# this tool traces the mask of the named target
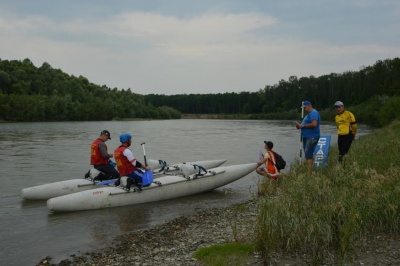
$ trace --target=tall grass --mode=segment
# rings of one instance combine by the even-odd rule
[[[400,233],[400,165],[397,161],[400,156],[400,122],[396,121],[389,126],[378,130],[357,140],[353,145],[343,164],[337,162],[337,147],[330,147],[330,156],[327,167],[309,176],[304,165],[297,163],[292,165],[290,173],[286,174],[277,182],[264,181],[260,189],[265,193],[260,199],[260,210],[257,224],[256,243],[258,249],[266,263],[270,262],[273,254],[283,252],[307,254],[308,262],[313,265],[318,265],[328,262],[339,264],[351,261],[362,239],[372,233],[381,232]]]

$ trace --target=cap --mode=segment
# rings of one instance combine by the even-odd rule
[[[344,106],[343,102],[339,101],[336,101],[334,105],[335,106]]]
[[[110,132],[106,130],[103,130],[101,133],[101,135],[104,135],[109,136],[107,137],[111,140]]]
[[[307,101],[303,101],[303,103],[302,107],[305,107],[307,105],[312,105],[312,103],[311,102],[306,100]]]
[[[264,142],[271,150],[273,147],[273,143],[270,141],[264,141]]]

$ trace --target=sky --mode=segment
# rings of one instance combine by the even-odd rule
[[[74,0],[62,1],[40,0],[0,0],[0,60],[23,60],[27,58],[38,68],[45,62],[70,75],[86,77],[92,83],[110,88],[127,89],[139,94],[165,94],[163,95],[256,92],[268,85],[273,86],[281,80],[288,80],[290,76],[305,77],[360,70],[364,66],[374,65],[378,60],[392,59],[400,56],[400,0],[198,0]]]

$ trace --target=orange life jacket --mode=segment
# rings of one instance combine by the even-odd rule
[[[276,165],[276,161],[275,154],[271,151],[266,152],[269,154],[269,158],[266,163],[266,167],[268,174],[271,178],[278,178],[280,173],[278,169],[276,168],[275,163]]]
[[[119,146],[114,152],[114,157],[117,167],[118,171],[122,177],[124,174],[125,176],[133,172],[137,169],[137,167],[133,166],[131,162],[128,161],[128,160],[123,153],[127,147],[125,146]]]
[[[90,164],[93,165],[103,165],[108,164],[108,158],[104,158],[101,153],[99,147],[100,143],[103,142],[101,139],[96,139],[91,145],[91,155]],[[106,149],[107,151],[107,147],[106,145]]]

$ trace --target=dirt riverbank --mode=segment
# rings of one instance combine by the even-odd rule
[[[94,251],[88,251],[82,255],[72,255],[70,259],[53,264],[49,257],[43,259],[36,265],[41,266],[48,265],[57,266],[88,265],[92,266],[159,265],[176,265],[189,266],[201,265],[203,264],[192,257],[193,253],[201,247],[237,241],[252,241],[257,218],[257,200],[253,200],[237,206],[231,206],[224,208],[216,208],[198,212],[188,217],[184,216],[147,230],[139,232],[133,232],[117,237],[115,241],[106,248]],[[380,234],[365,240],[364,247],[357,255],[353,263],[347,265],[400,265],[400,236],[394,236],[386,234]],[[289,255],[284,253],[274,257],[273,265],[283,266],[296,265],[309,265],[306,254]],[[255,253],[249,257],[245,265],[264,265],[259,255]],[[336,265],[332,263],[327,265]]]

